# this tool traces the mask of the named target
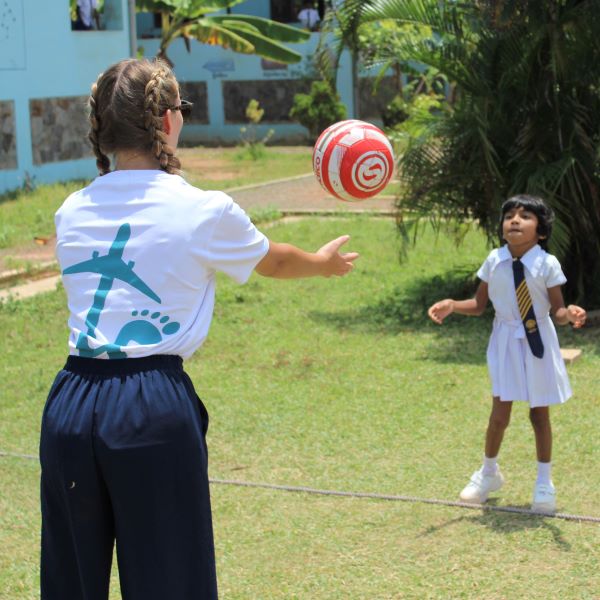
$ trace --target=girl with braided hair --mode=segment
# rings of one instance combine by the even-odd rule
[[[40,444],[42,521],[41,596],[43,600],[107,600],[113,549],[116,540],[122,596],[126,600],[209,600],[217,597],[217,591],[205,437],[209,417],[182,365],[206,339],[213,312],[216,271],[221,271],[243,284],[254,271],[265,277],[286,278],[343,276],[351,271],[358,254],[340,252],[348,236],[337,237],[314,253],[266,239],[234,201],[222,192],[200,190],[185,182],[175,153],[188,103],[180,99],[177,81],[168,66],[161,62],[129,59],[109,67],[93,85],[90,100],[90,138],[100,175],[90,185],[68,197],[56,214],[57,250],[69,307],[69,355],[65,366],[57,375],[44,409]]]

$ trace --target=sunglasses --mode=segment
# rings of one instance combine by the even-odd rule
[[[180,111],[184,118],[190,115],[193,107],[193,103],[189,101],[182,99],[179,105],[175,106],[168,106],[166,110]]]

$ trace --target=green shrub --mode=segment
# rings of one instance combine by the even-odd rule
[[[390,103],[388,103],[381,113],[383,125],[387,128],[393,127],[405,121],[409,116],[409,109],[408,103],[400,93],[394,97]]]
[[[240,128],[240,136],[242,144],[242,151],[237,157],[243,159],[248,158],[252,160],[257,160],[265,156],[265,145],[274,134],[274,130],[270,129],[261,139],[258,135],[257,127],[264,115],[264,109],[260,108],[258,100],[251,99],[246,109],[246,116],[250,125]]]
[[[311,85],[310,94],[296,94],[289,114],[291,118],[307,128],[312,142],[316,141],[321,132],[330,125],[345,119],[347,114],[345,105],[341,102],[338,94],[324,81],[314,81]]]

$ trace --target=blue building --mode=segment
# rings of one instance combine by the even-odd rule
[[[152,58],[158,50],[160,30],[154,14],[132,12],[134,0],[105,0],[101,17],[101,30],[72,31],[70,0],[53,0],[51,9],[45,0],[0,0],[0,193],[24,185],[29,180],[41,183],[74,178],[92,178],[96,175],[95,161],[86,139],[88,127],[86,105],[91,83],[106,66],[136,53]],[[275,130],[274,143],[298,143],[306,140],[307,130],[290,120],[288,114],[295,93],[307,90],[314,75],[311,57],[318,42],[318,33],[314,33],[308,42],[291,46],[304,57],[299,64],[286,65],[192,41],[189,54],[181,38],[171,43],[168,53],[182,87],[182,95],[195,103],[194,112],[182,135],[183,143],[232,144],[239,140],[240,128],[246,122],[245,109],[250,99],[257,99],[265,110],[262,127]],[[292,3],[273,0],[247,0],[230,11],[291,21],[294,15],[284,8]],[[342,58],[338,81],[340,95],[351,117],[355,114],[350,75],[349,55]],[[368,86],[362,85],[360,118],[376,120],[382,99],[373,99],[366,90]]]
[[[127,0],[105,0],[102,31],[72,31],[69,1],[19,0],[0,0],[0,192],[21,186],[29,177],[40,183],[94,175],[94,163],[87,139],[86,103],[91,84],[106,65],[130,55],[131,42]]]

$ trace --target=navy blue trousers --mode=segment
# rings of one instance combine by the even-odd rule
[[[107,600],[115,539],[123,600],[211,600],[217,598],[217,589],[205,438],[209,416],[183,369],[181,358],[174,356],[154,356],[140,359],[102,360],[71,356],[54,381],[44,410],[40,443],[42,528],[41,573],[41,600]]]

